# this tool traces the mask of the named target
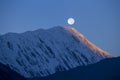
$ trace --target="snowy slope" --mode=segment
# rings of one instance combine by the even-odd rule
[[[11,68],[12,69],[16,71],[22,75],[26,77],[27,77],[46,76],[54,73],[57,71],[67,70],[71,68],[73,68],[79,66],[91,64],[99,61],[102,59],[109,57],[111,57],[111,55],[104,51],[98,48],[86,39],[83,35],[79,33],[76,29],[68,27],[55,27],[47,30],[41,29],[34,31],[30,31],[23,33],[20,34],[16,33],[10,33],[3,35],[0,36],[0,62],[6,65],[9,65]]]

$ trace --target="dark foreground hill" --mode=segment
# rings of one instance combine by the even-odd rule
[[[39,78],[34,78],[31,80],[120,80],[120,57],[116,58],[113,58],[105,59],[95,64],[90,65],[86,66],[79,67],[72,69],[68,71],[59,72],[55,74],[51,75],[47,77]]]
[[[7,66],[0,63],[0,80],[26,80],[26,79],[16,72],[12,70]]]
[[[79,67],[72,69],[68,71],[58,72],[52,75],[46,77],[40,78],[38,78],[26,79],[14,71],[12,70],[8,67],[0,63],[0,80],[120,80],[120,57],[116,58],[113,58],[105,59],[97,63],[86,66]]]

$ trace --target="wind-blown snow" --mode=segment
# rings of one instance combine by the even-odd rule
[[[45,76],[55,73],[57,71],[67,70],[75,67],[85,65],[92,64],[101,60],[102,59],[109,57],[111,57],[112,56],[108,53],[98,48],[86,39],[83,35],[79,33],[76,29],[67,27],[55,27],[47,30],[41,29],[34,31],[30,31],[23,33],[19,34],[15,33],[10,33],[3,35],[0,36],[0,62],[6,65],[9,65],[12,69],[16,71],[22,75],[26,77],[30,77]]]

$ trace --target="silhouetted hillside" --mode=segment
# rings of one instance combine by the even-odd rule
[[[0,80],[26,80],[26,79],[16,72],[12,70],[8,67],[0,63]]]
[[[58,72],[52,75],[45,77],[41,78],[37,78],[29,79],[27,80],[120,80],[120,57],[116,58],[113,58],[105,59],[95,64],[93,64],[86,66],[79,67],[72,69],[68,71]],[[0,80],[25,80],[25,78],[24,78],[20,75],[14,71],[12,70],[8,67],[0,63]]]
[[[120,57],[116,58],[112,58],[103,60],[95,64],[90,65],[86,66],[80,67],[75,68],[68,71],[59,72],[53,75],[47,77],[41,78],[35,78],[32,80],[39,80],[37,79],[42,80],[120,80]]]

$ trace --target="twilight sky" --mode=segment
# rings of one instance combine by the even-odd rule
[[[74,25],[71,26],[79,30],[86,38],[99,47],[106,51],[110,53],[114,56],[120,56],[120,0],[0,0],[0,34],[4,34],[10,32],[15,32],[19,33],[30,30],[35,30],[40,28],[44,28],[45,29],[60,25],[61,26],[70,26],[67,24],[67,20],[69,17],[73,17],[75,20],[76,21]]]

